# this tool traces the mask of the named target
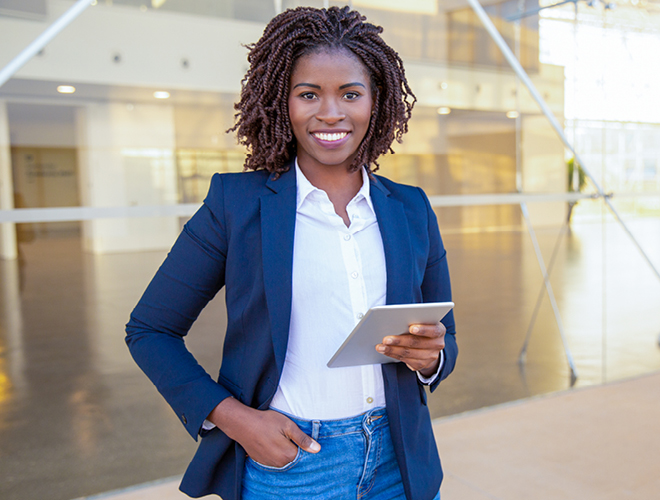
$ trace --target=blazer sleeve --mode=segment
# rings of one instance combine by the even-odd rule
[[[126,328],[126,341],[133,358],[170,405],[193,438],[197,439],[204,420],[217,404],[231,395],[229,391],[210,377],[185,346],[184,338],[201,311],[224,285],[227,244],[226,226],[224,222],[223,192],[222,177],[216,174],[213,179],[209,193],[202,206],[186,225],[132,313]]]
[[[424,302],[445,302],[452,301],[451,288],[446,253],[440,234],[436,216],[425,193],[418,188],[424,200],[427,212],[429,243],[429,255],[422,285],[422,296]],[[453,309],[441,320],[446,328],[444,355],[444,362],[438,377],[430,386],[431,391],[435,390],[440,382],[446,378],[454,369],[458,353],[458,349],[455,336],[456,332]]]

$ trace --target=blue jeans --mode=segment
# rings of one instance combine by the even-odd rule
[[[404,490],[391,439],[385,408],[379,408],[349,419],[318,421],[302,420],[288,415],[303,431],[319,442],[322,451],[312,454],[299,449],[296,458],[290,463],[280,468],[261,465],[248,457],[245,465],[242,492],[243,500],[285,499],[290,500],[405,500]],[[439,494],[432,500],[441,500]]]

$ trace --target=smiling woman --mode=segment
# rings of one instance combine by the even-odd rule
[[[327,166],[335,166],[344,171],[352,167],[355,154],[368,129],[373,108],[372,92],[367,71],[355,56],[344,50],[325,50],[307,55],[299,59],[294,67],[291,78],[291,91],[289,97],[288,107],[292,130],[297,140],[297,156],[300,167],[309,179],[308,170],[315,169],[322,169]]]
[[[374,106],[368,71],[356,56],[344,49],[329,49],[325,48],[300,58],[295,64],[291,78],[291,89],[288,102],[289,116],[293,133],[297,141],[297,162],[302,172],[313,185],[325,191],[333,203],[336,213],[341,216],[348,227],[350,222],[345,208],[350,200],[356,195],[362,185],[362,175],[354,166],[356,153],[368,130]]]
[[[368,78],[372,98],[373,114],[364,138],[355,153],[352,169],[364,165],[370,171],[377,171],[377,157],[391,151],[391,145],[394,140],[401,141],[408,128],[408,123],[416,99],[406,80],[402,61],[397,53],[383,41],[380,35],[382,28],[366,22],[360,14],[347,8],[323,10],[302,7],[286,11],[272,20],[259,41],[252,45],[248,58],[250,68],[243,83],[240,101],[234,106],[238,112],[236,124],[229,131],[236,131],[239,141],[248,147],[249,154],[245,165],[247,169],[263,169],[279,173],[286,171],[291,160],[297,153],[296,137],[290,120],[288,107],[294,67],[307,55],[322,52],[327,54],[340,53],[355,61]]]
[[[385,332],[375,349],[392,359],[390,363],[330,368],[326,364],[364,314],[376,305],[451,301],[447,260],[434,213],[423,191],[374,175],[377,159],[405,134],[414,102],[399,55],[378,36],[383,29],[370,24],[357,12],[335,7],[328,9],[297,8],[274,18],[249,53],[250,68],[244,79],[235,127],[239,140],[249,148],[245,168],[253,172],[215,175],[203,206],[188,223],[131,316],[126,340],[136,361],[158,387],[193,438],[202,437],[201,445],[182,482],[181,489],[194,497],[215,493],[227,500],[302,499],[423,500],[438,499],[442,473],[427,406],[424,384],[434,388],[453,371],[457,354],[453,316],[451,312],[439,323],[410,325],[407,332]],[[200,311],[225,284],[228,322],[221,369],[217,383],[206,374],[187,351],[183,339]]]

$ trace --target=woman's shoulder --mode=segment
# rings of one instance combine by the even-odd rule
[[[427,197],[422,188],[420,187],[396,182],[384,176],[374,174],[374,176],[376,183],[381,183],[384,188],[397,198],[407,201],[418,201],[426,202]]]
[[[253,170],[237,172],[230,172],[216,173],[212,175],[211,183],[221,183],[225,185],[238,186],[246,185],[244,186],[264,184],[271,174],[266,170],[262,169],[260,170]]]
[[[259,170],[255,171],[232,172],[222,173],[216,173],[212,176],[208,193],[208,197],[233,197],[234,195],[241,197],[247,194],[255,194],[265,187],[269,177],[271,174],[265,170]]]

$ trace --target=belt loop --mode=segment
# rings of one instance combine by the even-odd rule
[[[319,431],[321,426],[321,422],[317,420],[313,420],[315,421],[312,421],[312,435],[311,437],[315,440],[317,440],[319,435]]]

